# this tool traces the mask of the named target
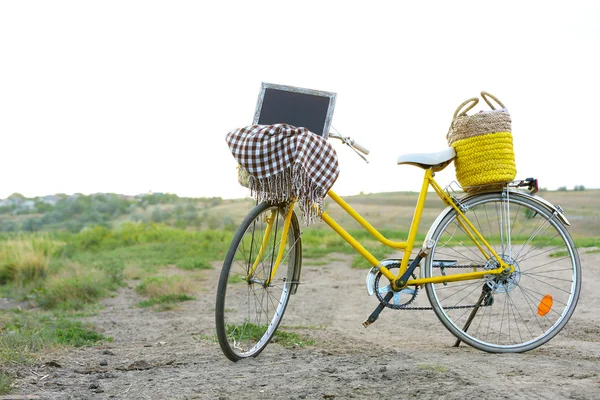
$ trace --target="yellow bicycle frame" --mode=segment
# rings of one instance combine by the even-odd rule
[[[430,169],[426,169],[410,228],[408,237],[406,241],[393,241],[386,238],[355,210],[333,191],[328,191],[328,196],[353,218],[375,238],[383,244],[394,249],[403,250],[403,255],[398,274],[394,274],[335,221],[327,212],[322,212],[321,219],[336,232],[370,263],[392,282],[395,289],[401,289],[394,284],[407,270],[410,257],[413,250],[428,190],[430,186],[445,204],[451,206],[459,215],[458,222],[476,246],[487,260],[493,258],[499,262],[500,266],[494,269],[482,271],[427,278],[409,279],[405,286],[420,285],[431,283],[440,283],[466,280],[479,279],[486,275],[494,275],[513,271],[514,267],[507,265],[463,213],[448,194],[444,191],[434,179],[434,172]],[[275,275],[281,261],[284,251],[294,206],[293,202],[289,208],[285,219],[283,236],[280,244],[276,261],[273,267],[269,281],[264,284],[268,285]],[[261,258],[267,244],[275,214],[273,210],[266,230],[262,245],[257,258],[247,279],[252,275]]]
[[[294,208],[295,202],[292,202],[289,206],[289,208],[285,218],[281,242],[279,245],[278,254],[269,278],[264,284],[265,287],[269,285],[273,279],[276,273],[285,252],[285,247],[287,243],[287,238]],[[268,218],[266,217],[267,226],[258,255],[250,271],[246,277],[247,282],[252,276],[261,260],[268,243],[272,229],[273,224],[277,216],[277,211],[273,210]]]

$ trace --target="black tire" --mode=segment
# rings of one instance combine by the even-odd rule
[[[294,293],[298,282],[301,265],[301,243],[299,226],[295,211],[292,216],[284,255],[273,279],[268,286],[263,285],[270,275],[276,260],[281,241],[286,213],[286,204],[275,205],[262,202],[254,208],[243,221],[233,239],[225,259],[218,284],[216,303],[216,327],[218,340],[223,353],[232,361],[257,356],[268,344],[277,330],[287,306],[290,294]],[[249,275],[259,253],[268,224],[266,219],[274,217],[268,240],[252,276]]]
[[[478,280],[470,280],[426,285],[427,293],[434,311],[442,323],[458,340],[484,351],[497,353],[520,352],[531,350],[549,341],[565,326],[575,309],[579,296],[581,284],[580,261],[574,244],[567,230],[554,210],[529,196],[511,192],[507,202],[505,193],[488,193],[471,198],[462,203],[465,214],[502,259],[516,268],[510,276],[503,277],[490,275]],[[457,221],[457,211],[451,210],[433,229],[433,234],[429,237],[434,246],[425,263],[425,277],[442,276],[495,268],[498,264],[495,259],[486,260],[481,253],[466,236],[462,227]]]

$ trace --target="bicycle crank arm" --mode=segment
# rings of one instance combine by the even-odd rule
[[[389,292],[388,292],[384,298],[384,302],[380,302],[380,303],[371,315],[362,323],[365,328],[366,328],[378,319],[379,315],[386,306],[386,305],[392,298],[395,292],[391,291]]]
[[[394,286],[399,290],[403,288],[409,280],[415,269],[419,264],[422,259],[427,256],[427,251],[422,250],[415,258],[410,265],[404,274],[400,278],[393,282],[393,286]]]

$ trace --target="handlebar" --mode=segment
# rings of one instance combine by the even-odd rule
[[[371,152],[368,149],[351,139],[351,141],[350,145],[358,150],[364,154],[367,155]]]
[[[331,132],[329,136],[332,138],[338,139],[338,140],[342,141],[342,143],[346,144],[352,148],[359,151],[365,155],[368,155],[370,152],[367,148],[361,145],[351,138],[349,137],[344,137],[340,134],[335,132]]]

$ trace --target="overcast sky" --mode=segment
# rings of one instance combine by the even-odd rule
[[[18,191],[28,197],[57,193],[114,192],[128,194],[168,192],[184,196],[244,197],[248,193],[237,184],[235,166],[224,139],[229,130],[251,124],[261,81],[338,93],[332,126],[370,149],[369,165],[336,142],[342,172],[335,187],[342,194],[420,189],[421,170],[395,164],[401,153],[436,151],[446,148],[446,135],[454,110],[461,102],[485,89],[503,100],[512,116],[518,177],[538,177],[542,186],[553,190],[561,186],[600,188],[600,175],[596,167],[600,94],[600,2],[567,1],[406,1],[119,1],[1,1],[0,9],[0,199]],[[444,186],[455,178],[453,165],[437,175]]]

